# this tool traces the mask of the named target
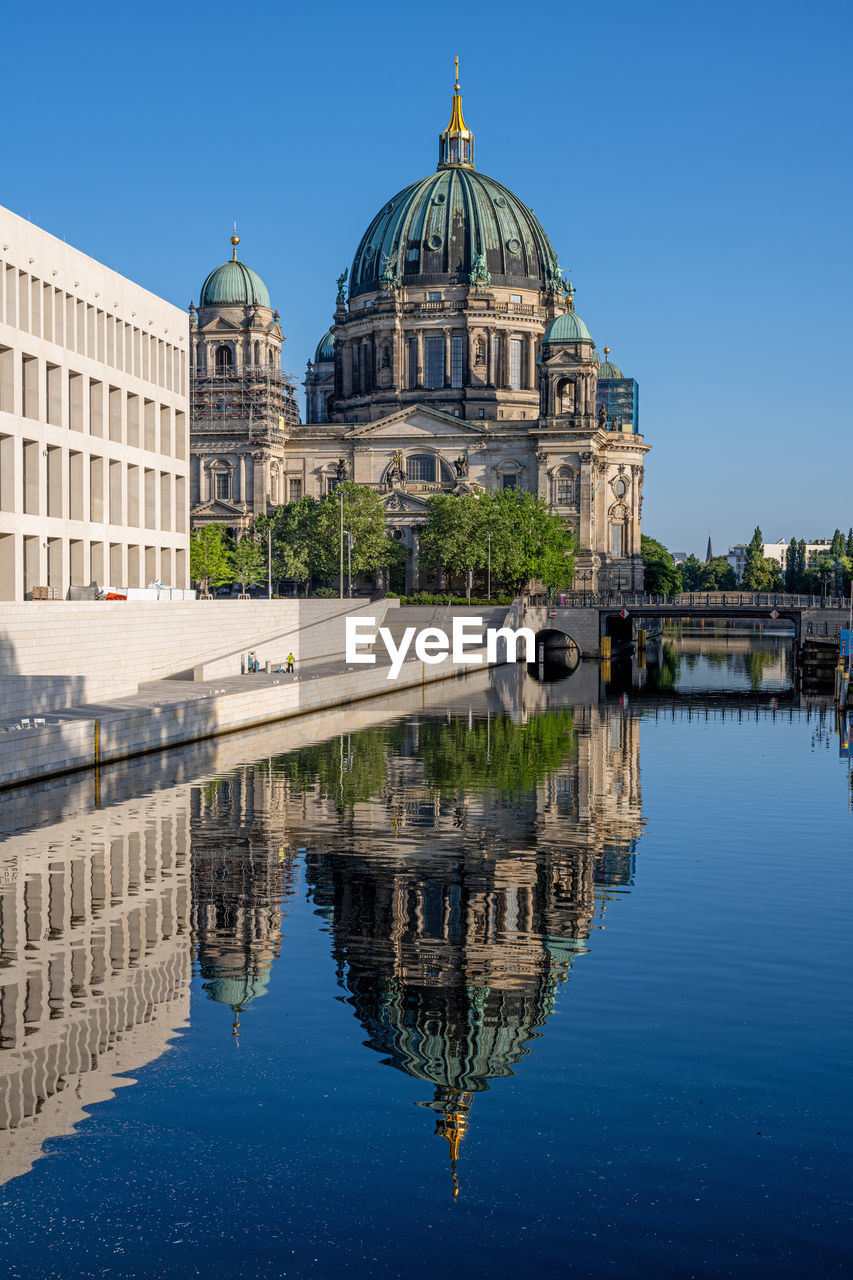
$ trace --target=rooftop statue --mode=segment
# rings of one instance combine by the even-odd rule
[[[383,265],[380,280],[382,291],[389,292],[395,289],[399,286],[399,279],[397,269],[397,255],[395,252],[390,254],[383,254]]]
[[[470,283],[475,286],[482,285],[487,287],[491,285],[491,274],[488,268],[484,252],[477,252],[474,257],[473,264],[473,268],[470,274]]]
[[[342,274],[338,277],[336,282],[337,286],[337,294],[336,301],[338,305],[346,305],[345,285],[348,277],[348,268],[345,268]]]

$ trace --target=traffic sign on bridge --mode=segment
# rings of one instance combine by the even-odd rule
[[[626,619],[630,616],[628,610],[623,607],[620,611],[619,615],[622,619]]]
[[[770,615],[773,619],[777,619],[780,615],[778,611],[774,608],[771,612],[771,615]]]

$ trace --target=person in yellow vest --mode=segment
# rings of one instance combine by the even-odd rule
[[[294,670],[295,657],[291,651],[287,656],[287,672],[291,674]]]

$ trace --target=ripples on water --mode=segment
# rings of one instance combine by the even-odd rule
[[[829,1276],[848,1272],[850,782],[830,713],[793,693],[789,648],[773,639],[728,650],[676,635],[658,658],[600,684],[597,664],[545,683],[515,668],[102,771],[96,808],[91,777],[0,796],[0,1200],[5,1270],[9,1276],[517,1275],[535,1265],[593,1276]]]

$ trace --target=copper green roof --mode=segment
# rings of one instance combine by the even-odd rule
[[[569,311],[556,317],[547,328],[543,337],[542,341],[551,343],[572,342],[587,342],[592,343],[593,339],[587,326],[573,311]]]
[[[335,347],[334,338],[330,328],[323,336],[317,346],[314,357],[314,363],[329,362],[334,361],[334,353]]]
[[[623,374],[619,368],[608,359],[601,363],[599,370],[599,379],[623,379]]]
[[[234,259],[220,265],[209,274],[202,285],[199,307],[226,305],[249,305],[254,304],[271,309],[270,295],[265,284],[257,274],[240,261]]]
[[[381,274],[389,263],[403,285],[438,286],[449,283],[469,283],[476,253],[484,253],[492,284],[544,290],[557,258],[547,236],[531,210],[508,188],[471,168],[446,166],[407,187],[387,202],[371,222],[355,253],[350,276],[350,297],[379,290]]]

